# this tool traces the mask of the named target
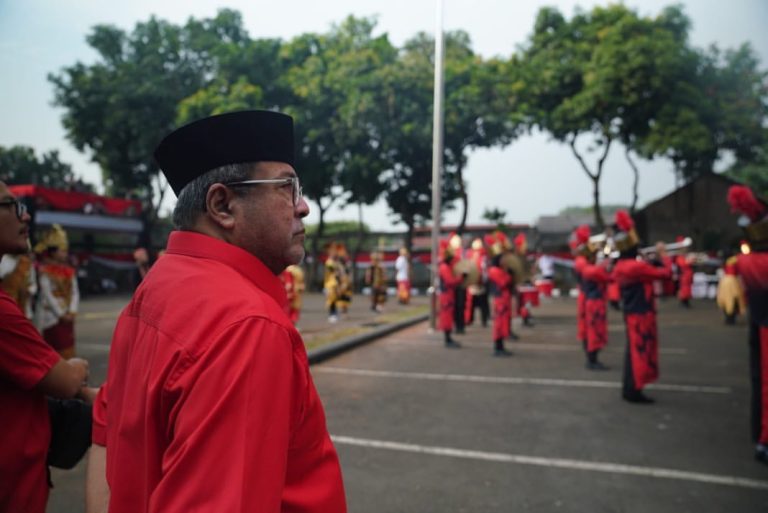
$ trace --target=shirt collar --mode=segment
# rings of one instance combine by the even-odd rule
[[[287,301],[284,287],[278,277],[273,274],[257,257],[239,247],[210,236],[195,232],[185,231],[172,231],[169,237],[167,247],[167,253],[215,260],[233,268],[281,304]]]

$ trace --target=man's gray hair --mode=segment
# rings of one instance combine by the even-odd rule
[[[172,216],[174,227],[179,230],[192,230],[199,216],[206,211],[205,203],[208,189],[215,183],[226,183],[250,179],[255,166],[254,162],[226,165],[209,171],[198,177],[183,187],[178,197]]]

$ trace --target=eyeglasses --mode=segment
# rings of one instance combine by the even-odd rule
[[[15,206],[15,212],[18,219],[21,220],[28,211],[27,205],[17,199],[8,199],[10,200],[1,201],[0,206],[11,206],[11,205]]]
[[[285,177],[287,178],[265,179],[257,179],[226,183],[223,185],[230,186],[245,186],[261,184],[278,184],[285,185],[292,184],[292,201],[294,207],[298,206],[303,196],[303,189],[300,184],[298,177]]]

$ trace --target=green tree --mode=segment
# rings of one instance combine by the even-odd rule
[[[215,18],[199,21],[191,19],[183,26],[177,26],[153,17],[136,25],[131,34],[109,25],[94,26],[86,41],[97,53],[97,62],[89,65],[78,63],[49,76],[55,92],[54,103],[64,109],[62,121],[68,138],[78,150],[90,153],[92,160],[100,166],[107,192],[116,195],[132,195],[141,198],[147,207],[148,222],[156,219],[159,205],[167,188],[152,157],[154,149],[163,136],[176,127],[177,104],[214,80],[221,65],[220,60],[244,44],[246,37],[239,14],[223,9]]]
[[[85,183],[75,177],[71,165],[60,160],[58,152],[54,150],[42,154],[38,157],[33,148],[25,146],[13,146],[8,148],[0,146],[0,179],[9,185],[22,184],[31,184],[62,189],[73,189],[92,191],[94,186]]]
[[[679,8],[668,9],[656,18],[641,18],[633,11],[620,4],[607,7],[597,7],[588,12],[577,12],[569,22],[554,8],[542,8],[537,17],[534,32],[519,58],[525,111],[531,125],[547,132],[556,140],[568,144],[582,169],[592,182],[595,221],[599,228],[604,225],[599,188],[607,157],[615,141],[624,143],[628,160],[636,171],[630,152],[635,151],[649,158],[658,153],[648,152],[645,137],[654,125],[657,115],[669,101],[668,89],[683,69],[688,23]],[[591,166],[587,161],[587,153],[597,153],[596,162]],[[589,141],[586,151],[576,144],[585,139]]]
[[[672,160],[678,181],[687,182],[703,174],[712,173],[716,161],[728,151],[743,165],[759,160],[766,139],[765,120],[768,113],[768,89],[765,85],[768,74],[758,68],[758,60],[750,46],[745,44],[735,50],[721,52],[715,45],[705,51],[691,50],[687,55],[687,66],[672,89],[669,100],[661,109],[652,128],[641,143],[645,153],[662,155]]]

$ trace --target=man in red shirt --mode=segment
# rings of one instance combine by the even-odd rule
[[[171,233],[165,255],[151,268],[118,320],[112,343],[107,381],[94,407],[94,431],[87,485],[87,510],[118,513],[214,511],[218,513],[247,512],[345,512],[346,505],[338,457],[327,430],[323,408],[310,375],[303,341],[284,311],[285,291],[278,276],[289,265],[298,263],[304,256],[304,231],[302,220],[309,212],[294,167],[293,119],[286,115],[264,111],[244,111],[209,117],[184,126],[167,136],[156,149],[155,158],[179,199],[172,216],[177,230]]]
[[[0,439],[0,513],[22,512],[31,513],[44,513],[48,495],[48,484],[46,460],[51,438],[50,424],[46,395],[62,398],[73,397],[81,391],[81,386],[87,376],[87,362],[77,358],[65,360],[47,344],[11,297],[0,289],[0,409],[3,413],[2,432]],[[4,254],[25,254],[28,250],[29,216],[24,205],[14,198],[4,183],[0,181],[0,258]]]

